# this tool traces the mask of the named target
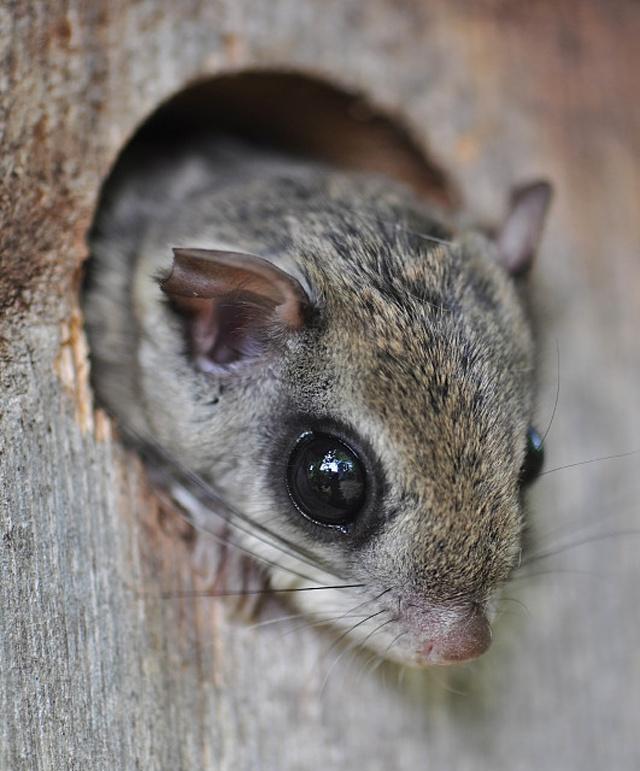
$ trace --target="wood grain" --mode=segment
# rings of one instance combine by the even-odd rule
[[[0,768],[5,769],[505,769],[633,769],[640,766],[639,541],[639,455],[548,473],[531,498],[537,549],[546,550],[606,535],[527,566],[509,588],[492,651],[473,667],[400,677],[391,666],[368,672],[360,658],[326,653],[331,637],[311,627],[285,633],[279,623],[254,628],[219,600],[161,598],[159,594],[210,585],[217,554],[153,497],[138,461],[123,451],[104,416],[93,409],[77,305],[79,268],[86,254],[85,236],[101,183],[127,139],[156,106],[198,78],[248,68],[300,71],[370,96],[373,102],[403,120],[418,145],[429,149],[475,213],[498,218],[508,186],[534,175],[552,178],[558,194],[536,273],[541,349],[540,425],[552,415],[559,357],[560,399],[548,440],[548,468],[638,448],[640,441],[640,92],[640,10],[632,0],[512,4],[496,1],[284,0],[18,2],[0,7],[0,310],[1,431],[0,436]]]

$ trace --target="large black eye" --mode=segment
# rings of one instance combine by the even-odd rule
[[[544,462],[544,457],[543,440],[539,433],[531,426],[527,432],[527,445],[525,459],[521,470],[520,477],[521,483],[526,485],[534,480],[541,472]]]
[[[343,442],[335,437],[327,434],[308,432],[301,437],[293,450],[288,467],[288,492],[295,506],[306,516],[318,523],[331,526],[338,526],[348,524],[354,520],[363,504],[365,496],[365,473],[363,465],[354,451]]]

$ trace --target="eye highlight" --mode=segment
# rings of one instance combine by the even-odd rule
[[[520,482],[524,485],[531,484],[540,473],[544,464],[544,456],[543,439],[534,427],[529,427],[527,434],[527,443],[525,459],[520,472]]]
[[[329,434],[314,432],[305,432],[299,439],[291,454],[287,471],[287,491],[294,505],[304,516],[321,525],[332,527],[344,526],[354,521],[362,507],[365,499],[366,479],[364,465],[354,450],[341,440]]]

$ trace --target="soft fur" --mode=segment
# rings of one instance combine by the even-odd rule
[[[273,585],[284,587],[307,583],[283,569],[289,566],[318,581],[366,585],[362,588],[297,593],[296,602],[309,613],[332,616],[334,625],[346,631],[358,622],[353,614],[376,615],[351,631],[349,639],[406,662],[424,663],[467,659],[486,647],[486,630],[480,621],[495,590],[508,577],[519,551],[521,523],[520,473],[532,407],[533,343],[514,281],[499,264],[495,244],[479,232],[457,232],[404,188],[385,178],[342,172],[225,142],[203,141],[175,158],[124,174],[111,185],[92,236],[92,260],[84,306],[93,357],[93,376],[98,397],[123,424],[158,444],[221,491],[232,506],[318,557],[322,570],[244,534],[243,544],[285,567],[270,571]],[[264,354],[250,366],[217,375],[198,370],[185,347],[184,322],[162,295],[157,281],[171,269],[173,247],[228,249],[263,256],[296,278],[308,294],[311,310],[303,330],[272,337]],[[376,470],[374,505],[349,533],[323,528],[304,520],[288,500],[284,478],[288,449],[298,432],[317,423],[334,426],[369,455]]]

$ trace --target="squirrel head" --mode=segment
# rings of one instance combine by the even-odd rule
[[[124,430],[159,448],[172,460],[168,483],[173,484],[178,466],[198,475],[237,515],[231,538],[266,563],[273,588],[338,585],[344,588],[291,593],[300,608],[339,627],[353,644],[365,644],[384,656],[419,664],[458,661],[478,656],[490,642],[490,600],[517,560],[522,522],[522,469],[536,469],[530,427],[533,397],[533,341],[521,299],[524,275],[531,264],[551,193],[546,182],[517,189],[502,227],[495,234],[449,225],[444,214],[386,178],[343,172],[278,156],[250,154],[243,148],[234,150],[218,170],[214,156],[176,161],[148,180],[136,176],[109,199],[92,232],[92,267],[84,305],[92,351],[93,381],[100,400],[120,420]],[[217,522],[212,506],[204,514]]]
[[[364,598],[383,627],[375,635],[364,625],[361,636],[380,651],[398,636],[387,655],[419,664],[453,662],[475,657],[490,644],[488,609],[493,593],[508,577],[519,553],[522,522],[522,469],[526,460],[533,394],[533,342],[517,286],[531,264],[550,197],[547,183],[536,183],[515,191],[504,225],[493,238],[474,230],[451,233],[400,193],[370,189],[364,201],[360,181],[326,181],[333,194],[309,201],[296,217],[283,253],[263,257],[237,250],[176,248],[172,270],[159,283],[166,300],[160,322],[171,334],[149,335],[145,384],[153,435],[183,458],[255,521],[265,521],[317,559],[323,570],[360,589],[323,594],[322,605],[350,609]],[[272,570],[273,583],[290,587],[291,576]],[[300,592],[298,602],[317,611],[318,601]],[[273,563],[283,558],[276,550],[268,556]],[[158,388],[158,376],[172,383]]]

